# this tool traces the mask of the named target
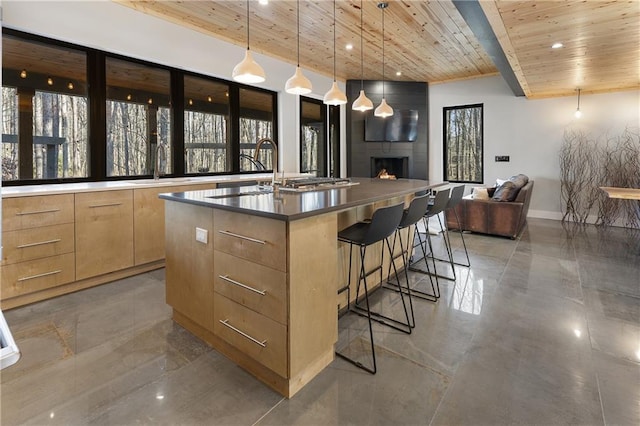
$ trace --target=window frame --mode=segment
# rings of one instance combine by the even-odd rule
[[[88,177],[45,179],[22,179],[2,181],[2,186],[40,185],[58,183],[90,182],[145,179],[151,178],[152,174],[125,176],[107,176],[106,117],[106,57],[112,58],[170,71],[169,91],[171,104],[170,110],[171,118],[170,130],[172,171],[167,177],[202,176],[233,174],[255,174],[259,171],[240,171],[240,156],[239,131],[240,109],[239,94],[241,87],[271,95],[272,101],[272,137],[278,142],[278,93],[274,91],[184,70],[156,63],[53,39],[9,28],[2,28],[2,34],[52,46],[72,49],[86,53],[88,113]],[[229,88],[229,161],[231,166],[229,171],[204,173],[185,173],[184,136],[184,76],[192,76],[215,82],[226,84]],[[18,169],[22,165],[18,161]]]
[[[323,152],[322,156],[318,156],[320,160],[318,162],[318,170],[315,170],[316,174],[319,172],[323,172],[323,174],[317,176],[327,176],[331,175],[330,165],[329,134],[329,115],[328,106],[324,104],[321,100],[300,95],[298,104],[300,120],[300,126],[299,133],[300,137],[299,142],[299,169],[301,173],[311,173],[315,171],[303,170],[303,145],[304,133],[303,126],[304,126],[302,113],[303,109],[303,101],[321,106],[320,107],[321,120],[324,126],[323,139],[318,141],[318,148],[322,147]]]
[[[471,104],[443,107],[443,119],[442,123],[443,133],[443,180],[448,182],[474,184],[484,184],[484,171],[485,167],[484,162],[484,103],[477,103],[475,104]],[[480,108],[480,160],[480,180],[465,180],[449,179],[448,172],[448,161],[449,157],[448,148],[449,143],[447,130],[448,126],[448,112],[455,110],[471,109],[472,108]]]

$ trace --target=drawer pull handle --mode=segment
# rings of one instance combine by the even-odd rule
[[[229,275],[219,275],[219,278],[245,289],[256,293],[261,295],[264,296],[266,295],[266,291],[262,290],[258,290],[252,287],[232,279],[227,276]]]
[[[48,210],[29,211],[22,212],[18,212],[17,211],[16,216],[29,215],[47,213],[51,213],[60,211],[60,209],[46,209]]]
[[[103,207],[118,206],[124,204],[121,202],[117,203],[110,203],[93,205],[89,205],[89,208],[98,208]]]
[[[18,245],[17,248],[26,248],[31,247],[48,244],[60,242],[62,240],[58,238],[59,239],[56,239],[45,241],[33,243]]]
[[[219,230],[218,232],[222,234],[234,237],[253,242],[265,245],[267,241],[256,239],[238,234],[223,230]]]
[[[235,327],[228,323],[229,319],[224,319],[226,320],[219,320],[220,323],[236,332],[254,343],[264,348],[266,347],[267,340],[261,341],[247,334]]]
[[[56,271],[52,271],[44,273],[26,277],[20,278],[16,281],[20,282],[38,278],[48,276],[57,274],[63,271],[61,270],[54,270]]]

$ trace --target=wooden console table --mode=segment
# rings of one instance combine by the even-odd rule
[[[609,198],[625,199],[634,200],[640,200],[640,188],[631,188],[609,187],[601,187],[599,188],[606,192]]]

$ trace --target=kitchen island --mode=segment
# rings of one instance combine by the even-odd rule
[[[377,207],[408,201],[418,192],[438,186],[427,181],[402,179],[397,181],[357,178],[350,183],[317,190],[289,191],[282,189],[275,192],[258,186],[163,194],[159,196],[165,200],[166,238],[166,285],[167,303],[172,306],[174,320],[286,397],[291,397],[332,361],[337,334],[337,313],[342,302],[338,299],[337,290],[347,278],[347,274],[357,272],[357,264],[348,272],[348,249],[337,241],[337,232],[355,222],[369,217]],[[371,252],[372,263],[378,260],[381,246]]]

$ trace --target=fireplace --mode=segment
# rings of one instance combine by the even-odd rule
[[[371,157],[371,177],[377,177],[380,172],[385,168],[389,175],[393,175],[397,178],[408,178],[408,157]]]

